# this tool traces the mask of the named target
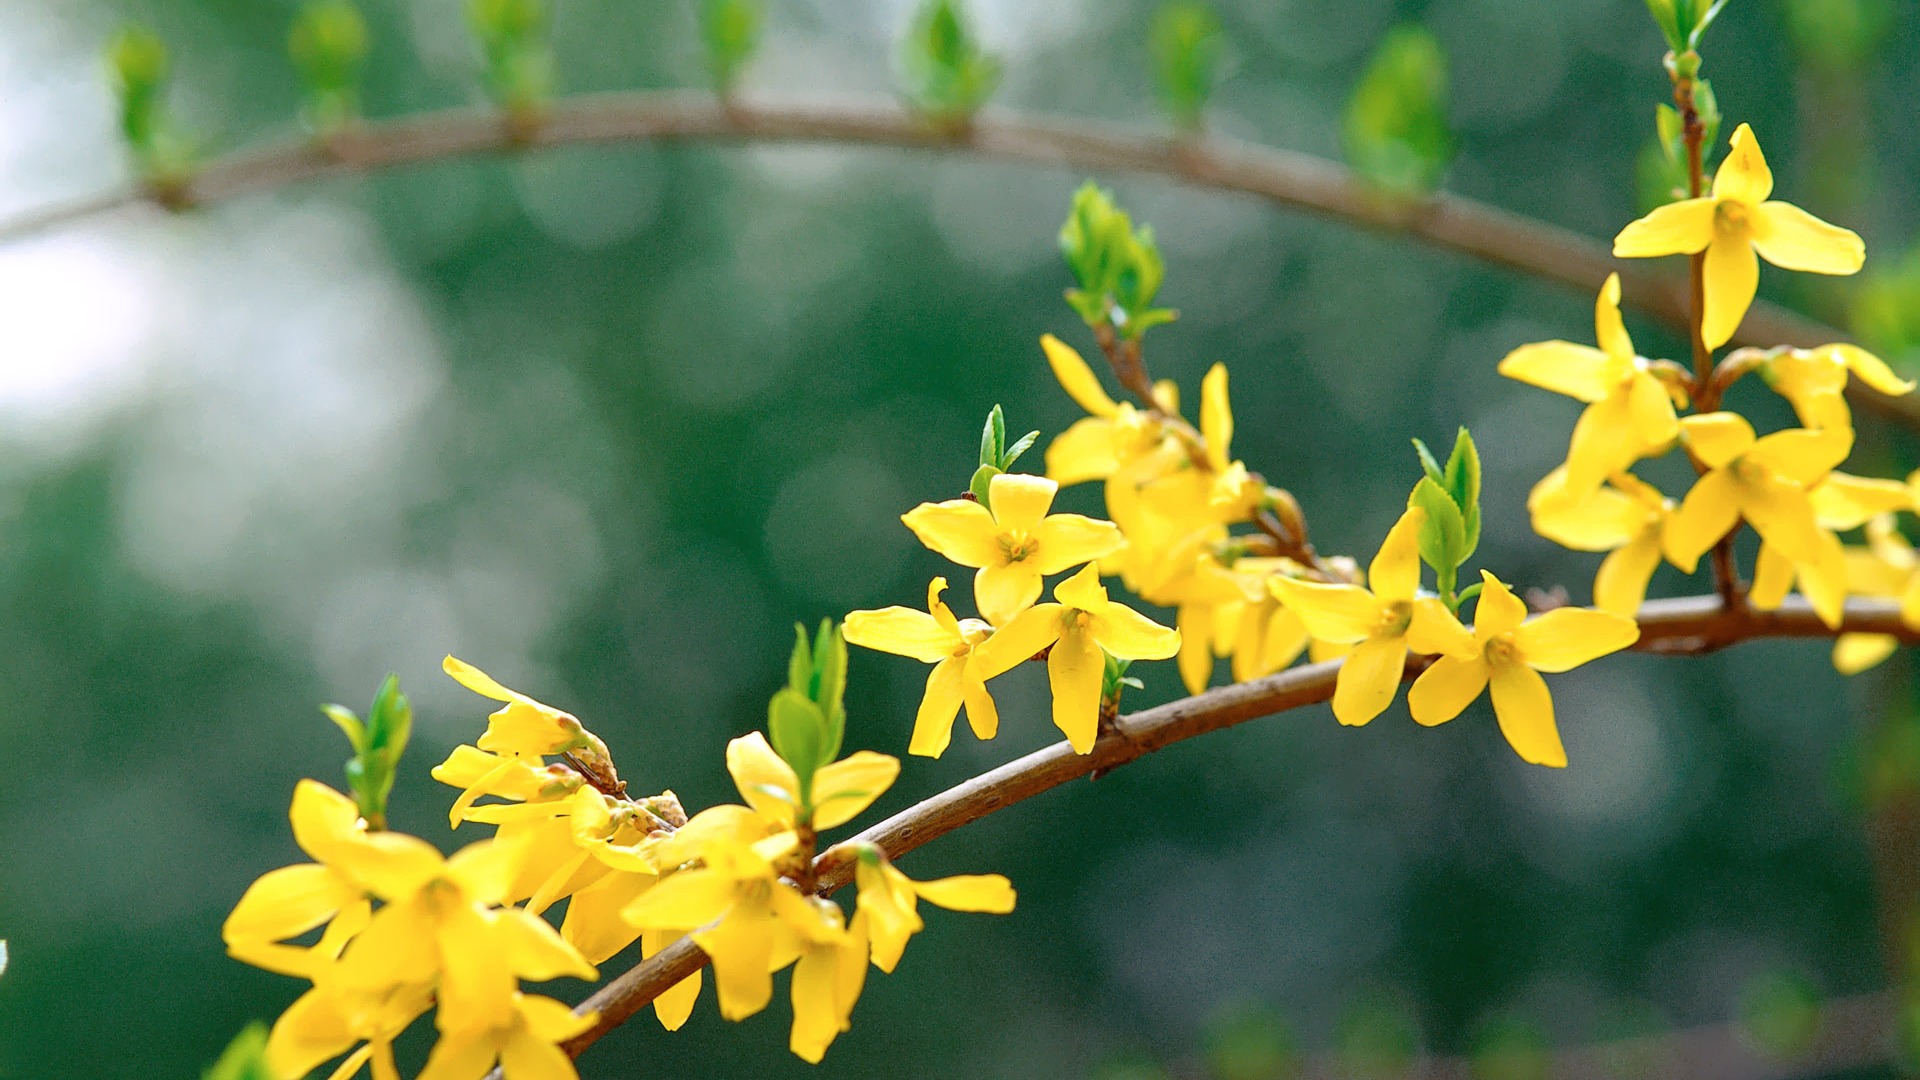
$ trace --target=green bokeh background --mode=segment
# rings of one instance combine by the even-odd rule
[[[299,776],[337,782],[343,746],[316,703],[364,704],[389,669],[413,692],[420,717],[394,823],[452,846],[430,764],[478,731],[488,707],[438,673],[447,651],[585,719],[638,788],[672,787],[693,807],[729,799],[724,740],[760,725],[796,621],[921,599],[931,574],[961,575],[912,543],[897,515],[965,484],[985,411],[1004,402],[1011,427],[1056,433],[1077,417],[1035,344],[1049,330],[1083,346],[1052,237],[1081,174],[871,148],[607,147],[441,164],[303,187],[171,219],[131,214],[0,251],[0,927],[14,958],[0,985],[0,1077],[193,1076],[247,1019],[273,1017],[299,987],[224,958],[217,926],[250,879],[296,858],[283,813]],[[1505,748],[1484,702],[1441,730],[1416,730],[1401,705],[1359,731],[1314,708],[1214,735],[1013,808],[904,859],[911,875],[1002,871],[1021,889],[1010,918],[934,913],[896,975],[872,979],[853,1025],[817,1071],[786,1055],[785,1003],[731,1026],[705,1001],[676,1036],[640,1017],[582,1060],[583,1075],[1083,1076],[1116,1059],[1192,1062],[1220,1010],[1253,1001],[1285,1013],[1308,1048],[1326,1047],[1352,1001],[1400,1002],[1430,1051],[1461,1052],[1490,1024],[1521,1016],[1559,1044],[1642,1025],[1722,1022],[1751,978],[1784,969],[1837,996],[1885,988],[1857,763],[1862,732],[1905,705],[1906,658],[1844,683],[1818,643],[1761,643],[1697,662],[1628,655],[1553,680],[1572,768],[1530,769]],[[1193,398],[1209,363],[1231,365],[1239,457],[1300,496],[1322,548],[1368,556],[1418,473],[1407,441],[1473,427],[1488,471],[1482,566],[1583,599],[1596,561],[1531,536],[1523,496],[1561,455],[1576,404],[1495,377],[1496,361],[1526,340],[1591,340],[1591,296],[1241,198],[1115,174],[1097,177],[1159,233],[1180,323],[1153,333],[1148,362]],[[1337,157],[1341,107],[1373,44],[1399,19],[1421,19],[1448,49],[1459,152],[1447,188],[1602,238],[1638,213],[1634,167],[1666,89],[1659,38],[1638,0],[1223,1],[1232,62],[1211,117],[1221,132]],[[290,2],[0,2],[0,211],[104,186],[123,171],[96,50],[123,17],[147,20],[175,47],[181,117],[219,146],[290,131],[299,101],[282,53]],[[1708,38],[1706,69],[1729,121],[1754,123],[1786,197],[1863,233],[1873,266],[1889,265],[1920,228],[1920,8],[1888,0],[1876,47],[1849,73],[1816,70],[1794,46],[1782,2],[1734,0]],[[1152,123],[1145,3],[994,1],[972,9],[1007,68],[1004,105]],[[904,2],[776,2],[749,94],[886,93]],[[698,84],[692,5],[566,0],[555,30],[566,91]],[[366,98],[376,116],[475,100],[457,0],[380,0]],[[911,760],[883,814],[1052,739],[1037,672],[1005,679],[1002,738]],[[848,745],[902,752],[925,669],[908,660],[855,652]],[[1851,286],[1765,271],[1761,293],[1837,321]],[[1864,427],[1854,468],[1900,475],[1910,444]],[[1144,704],[1178,692],[1172,664],[1142,666]],[[1789,414],[1755,385],[1733,402],[1778,427]],[[1643,352],[1677,355],[1674,336],[1630,318]],[[1857,5],[1803,2],[1822,26]],[[1666,569],[1656,592],[1702,590]],[[1076,489],[1062,503],[1095,512],[1098,492]]]

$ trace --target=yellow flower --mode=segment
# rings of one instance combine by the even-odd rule
[[[849,1030],[851,1012],[863,988],[870,954],[865,919],[858,916],[842,933],[806,941],[794,967],[790,989],[793,1020],[790,1031],[790,1051],[808,1062],[817,1065],[839,1033]],[[835,904],[817,897],[812,901],[825,924],[835,928],[841,927],[845,916]]]
[[[1230,612],[1237,613],[1246,603],[1246,592],[1240,580],[1243,575],[1224,565],[1210,552],[1201,552],[1191,558],[1187,572],[1161,590],[1161,596],[1177,608],[1176,626],[1182,636],[1177,661],[1184,685],[1191,694],[1201,693],[1210,681],[1216,657],[1229,655],[1232,635],[1222,630],[1238,622],[1221,617]]]
[[[1056,602],[1031,606],[999,629],[975,654],[983,678],[993,678],[1049,647],[1047,663],[1053,699],[1053,720],[1079,754],[1090,752],[1096,737],[1105,666],[1102,650],[1122,660],[1167,659],[1179,651],[1179,632],[1158,624],[1119,603],[1110,601],[1094,566],[1090,565],[1053,588]]]
[[[1887,396],[1899,396],[1914,390],[1915,382],[1900,379],[1881,359],[1856,345],[1840,343],[1809,350],[1795,349],[1783,350],[1767,358],[1761,370],[1765,383],[1791,403],[1803,426],[1808,428],[1851,427],[1851,413],[1842,396],[1850,376]]]
[[[1057,381],[1090,416],[1074,423],[1052,440],[1045,455],[1048,476],[1063,486],[1110,477],[1124,465],[1158,446],[1167,435],[1161,420],[1127,403],[1115,403],[1106,393],[1095,374],[1077,351],[1049,333],[1040,340]]]
[[[1372,590],[1356,585],[1315,583],[1278,575],[1270,579],[1270,588],[1302,620],[1313,638],[1338,644],[1355,644],[1340,668],[1331,708],[1342,725],[1364,726],[1388,707],[1398,690],[1409,649],[1421,653],[1472,653],[1475,640],[1437,597],[1418,597],[1420,571],[1417,534],[1427,518],[1423,509],[1410,506],[1391,529],[1368,569]]]
[[[1745,518],[1765,541],[1794,562],[1818,562],[1822,543],[1809,491],[1850,453],[1853,434],[1847,429],[1790,429],[1756,439],[1752,426],[1736,413],[1718,412],[1686,417],[1680,424],[1690,452],[1710,470],[1698,479],[1665,525],[1664,549],[1668,559],[1683,570],[1691,573],[1701,556]]]
[[[1490,686],[1494,710],[1503,735],[1523,761],[1562,768],[1568,763],[1555,721],[1551,695],[1539,672],[1560,673],[1624,648],[1638,639],[1638,628],[1632,619],[1596,610],[1560,608],[1528,621],[1526,606],[1505,584],[1483,569],[1483,590],[1477,602],[1473,635],[1475,650],[1472,656],[1443,655],[1417,679],[1409,693],[1409,706],[1414,720],[1430,727],[1453,719]]]
[[[1228,395],[1228,374],[1224,364],[1215,363],[1203,378],[1200,414],[1200,430],[1212,476],[1208,499],[1209,509],[1229,521],[1246,520],[1261,494],[1260,486],[1254,483],[1242,462],[1231,458],[1230,447],[1235,426]]]
[[[1117,525],[1074,514],[1047,514],[1059,485],[1047,478],[1017,474],[999,474],[989,481],[989,507],[966,499],[921,504],[901,518],[926,546],[963,566],[976,567],[975,594],[978,608],[989,622],[999,627],[1029,606],[1040,596],[1042,578],[1115,552],[1126,543]]]
[[[1913,507],[1912,493],[1906,484],[1896,481],[1854,476],[1836,471],[1827,475],[1809,494],[1818,529],[1819,543],[1814,560],[1795,560],[1767,542],[1760,546],[1748,599],[1757,610],[1775,610],[1795,585],[1806,596],[1818,617],[1828,626],[1837,629],[1843,618],[1849,578],[1846,554],[1835,532],[1861,527],[1873,518]]]
[[[1301,573],[1301,566],[1285,558],[1241,558],[1234,563],[1234,578],[1242,592],[1241,601],[1231,609],[1236,613],[1230,625],[1216,630],[1226,636],[1225,650],[1230,659],[1230,673],[1235,682],[1246,682],[1278,671],[1293,663],[1310,646],[1311,638],[1305,621],[1267,585],[1270,579]]]
[[[515,992],[509,1000],[509,1009],[501,1022],[485,1027],[449,1032],[444,1029],[417,1080],[481,1080],[498,1062],[506,1080],[578,1080],[571,1058],[557,1045],[587,1030],[595,1022],[595,1014],[576,1015],[564,1004],[551,998]]]
[[[922,899],[948,910],[1004,914],[1014,910],[1016,895],[1009,881],[1002,875],[962,875],[924,882],[909,879],[870,845],[863,848],[856,866],[857,911],[866,918],[866,929],[871,941],[872,963],[885,973],[893,972],[910,937],[925,927],[917,912],[917,901]]]
[[[374,1080],[400,1080],[391,1042],[434,1003],[432,983],[359,991],[347,990],[321,972],[319,982],[290,1005],[272,1025],[265,1053],[268,1068],[274,1075],[304,1077],[322,1063],[360,1046],[335,1069],[331,1080],[344,1080],[357,1074],[361,1066],[371,1061]]]
[[[1619,312],[1620,283],[1617,273],[1609,276],[1596,304],[1597,349],[1560,340],[1521,346],[1500,362],[1499,374],[1589,403],[1574,426],[1567,458],[1565,496],[1577,500],[1599,486],[1605,478],[1666,447],[1678,434],[1677,418],[1667,388],[1651,373],[1647,361],[1636,354]]]
[[[472,820],[468,813],[479,798],[489,795],[517,802],[540,803],[559,803],[572,795],[585,782],[579,773],[564,764],[541,764],[538,760],[511,754],[495,754],[463,743],[455,747],[444,761],[432,769],[430,774],[435,780],[463,789],[452,804],[449,813],[450,826],[457,829],[462,820]]]
[[[793,769],[773,750],[762,733],[757,731],[729,742],[726,756],[728,770],[744,800],[754,811],[777,828],[794,828],[796,821],[810,821],[812,829],[825,830],[839,826],[864,811],[892,785],[901,768],[897,758],[864,750],[817,769],[812,780],[809,802],[801,802],[799,780]]]
[[[442,661],[445,672],[468,689],[506,705],[489,716],[488,729],[477,742],[479,749],[528,757],[584,752],[603,760],[607,757],[605,745],[572,715],[504,687],[481,670],[449,655]]]
[[[1900,603],[1902,622],[1910,628],[1920,629],[1920,571],[1920,556],[1898,529],[1891,514],[1877,517],[1867,523],[1867,545],[1845,549],[1847,590],[1857,595],[1896,598]],[[1875,666],[1892,654],[1899,644],[1894,635],[1849,633],[1837,636],[1831,659],[1839,672],[1851,675]]]
[[[1611,552],[1598,569],[1593,586],[1593,603],[1598,609],[1631,619],[1644,601],[1650,578],[1661,561],[1666,519],[1675,507],[1673,501],[1629,472],[1614,473],[1609,484],[1590,492],[1584,499],[1569,500],[1557,490],[1565,483],[1565,469],[1557,469],[1538,484],[1528,499],[1534,530],[1541,536],[1574,550]]]
[[[935,577],[929,586],[927,613],[900,606],[850,612],[842,625],[846,642],[932,663],[908,748],[910,754],[939,758],[950,743],[953,724],[964,702],[973,734],[982,741],[995,738],[999,720],[996,706],[972,660],[974,649],[992,634],[992,628],[980,619],[958,619],[939,597],[949,585],[945,577]]]
[[[1717,172],[1709,195],[1668,204],[1629,225],[1615,238],[1613,254],[1618,257],[1645,257],[1705,252],[1705,307],[1702,330],[1707,347],[1716,349],[1732,337],[1756,293],[1758,275],[1756,253],[1784,269],[1843,275],[1857,272],[1864,263],[1864,244],[1857,234],[1819,219],[1788,203],[1768,200],[1773,187],[1773,177],[1748,124],[1741,124],[1731,136],[1729,154]]]

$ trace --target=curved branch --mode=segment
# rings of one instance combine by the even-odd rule
[[[1177,138],[1148,129],[1081,118],[987,112],[962,129],[935,128],[886,101],[722,102],[703,92],[661,91],[587,95],[555,103],[537,129],[509,128],[499,113],[488,109],[453,109],[367,123],[324,141],[286,140],[218,159],[164,197],[133,187],[0,221],[0,244],[117,209],[143,204],[200,205],[321,178],[468,155],[584,143],[711,140],[729,142],[827,142],[918,148],[1028,164],[1155,174],[1201,188],[1254,195],[1276,204],[1320,213],[1374,230],[1406,236],[1592,294],[1609,272],[1621,273],[1624,302],[1686,334],[1689,326],[1687,277],[1612,257],[1606,246],[1577,233],[1444,192],[1420,201],[1389,197],[1370,187],[1343,165],[1306,154],[1221,137]],[[1810,348],[1846,339],[1844,333],[1774,305],[1755,302],[1732,343]],[[1920,428],[1920,402],[1888,397],[1854,385],[1848,391],[1857,404],[1905,424]]]
[[[894,859],[940,836],[1079,777],[1100,775],[1163,747],[1242,722],[1331,699],[1339,660],[1290,669],[1253,681],[1225,686],[1120,718],[1115,733],[1103,735],[1088,755],[1076,755],[1064,741],[1004,764],[900,812],[821,854],[814,864],[823,893],[839,889],[851,879],[854,866],[853,842],[873,843]],[[1635,650],[1664,653],[1700,653],[1751,639],[1782,637],[1828,638],[1844,632],[1890,634],[1907,644],[1920,644],[1920,632],[1903,624],[1897,604],[1881,600],[1850,601],[1839,629],[1825,627],[1802,597],[1790,597],[1776,612],[1724,607],[1716,595],[1649,601],[1637,616],[1641,631]],[[683,939],[611,980],[577,1009],[600,1011],[594,1026],[564,1045],[575,1056],[666,990],[707,964],[707,956],[689,939]]]

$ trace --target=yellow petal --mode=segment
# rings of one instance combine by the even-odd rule
[[[1029,607],[1001,626],[984,642],[974,648],[971,655],[972,674],[982,680],[994,678],[1030,659],[1053,643],[1061,633],[1063,616],[1067,610],[1062,604],[1048,603]]]
[[[1810,494],[1820,527],[1841,531],[1857,528],[1879,515],[1913,508],[1912,492],[1904,483],[1894,480],[1856,476],[1834,470]]]
[[[274,942],[296,937],[331,919],[342,907],[362,897],[352,883],[327,867],[316,864],[302,864],[269,871],[251,884],[224,922],[220,934],[229,946],[237,942]]]
[[[1679,423],[1689,450],[1707,466],[1716,469],[1726,465],[1752,448],[1756,441],[1751,423],[1737,413],[1720,411],[1684,417]]]
[[[1643,450],[1651,451],[1664,446],[1679,436],[1679,428],[1672,399],[1660,381],[1644,371],[1637,371],[1632,377],[1628,391],[1632,426]]]
[[[1108,419],[1088,417],[1077,421],[1051,440],[1045,452],[1047,476],[1063,486],[1110,477],[1121,465],[1116,451],[1114,423]]]
[[[1773,179],[1770,169],[1748,124],[1742,122],[1730,137],[1728,154],[1716,172],[1711,192],[1714,199],[1730,199],[1745,203],[1758,205],[1767,199],[1773,188]]]
[[[1691,573],[1704,553],[1735,527],[1739,518],[1738,484],[1727,470],[1716,469],[1697,480],[1678,509],[1665,519],[1663,534],[1663,548],[1668,560],[1684,572]]]
[[[1413,600],[1412,615],[1405,637],[1405,646],[1412,651],[1424,655],[1444,654],[1468,657],[1479,654],[1480,648],[1473,635],[1437,597],[1427,596]]]
[[[986,508],[971,500],[951,500],[940,503],[923,503],[902,516],[902,520],[926,547],[961,565],[972,567],[995,565],[1004,560],[1005,554],[998,541],[999,530]]]
[[[1177,655],[1178,667],[1183,683],[1189,694],[1198,694],[1205,690],[1212,677],[1215,661],[1210,639],[1215,610],[1215,605],[1183,604],[1178,608],[1177,623],[1181,636],[1181,647]]]
[[[1104,674],[1104,658],[1089,634],[1082,629],[1068,629],[1053,646],[1048,659],[1048,665],[1054,723],[1066,736],[1076,753],[1084,754],[1091,751],[1097,736],[1098,714]]]
[[[1311,639],[1303,621],[1292,611],[1277,603],[1271,603],[1262,606],[1268,609],[1257,650],[1257,675],[1265,675],[1281,670],[1294,662],[1307,648]]]
[[[1483,589],[1477,600],[1474,615],[1475,640],[1483,643],[1513,630],[1521,625],[1527,614],[1526,604],[1517,597],[1508,586],[1486,570],[1481,570]]]
[[[1839,672],[1846,675],[1852,675],[1876,666],[1894,653],[1898,647],[1898,639],[1892,635],[1848,633],[1837,636],[1832,653],[1832,662]]]
[[[569,898],[560,934],[591,964],[602,963],[631,944],[643,932],[621,917],[621,913],[630,903],[654,884],[658,880],[651,875],[621,872],[607,874],[592,885],[574,892]]]
[[[1597,298],[1595,312],[1596,342],[1604,353],[1617,359],[1631,361],[1636,354],[1632,342],[1625,329],[1619,306],[1621,292],[1620,279],[1618,273],[1610,273]]]
[[[443,670],[463,686],[483,696],[502,702],[511,702],[525,700],[524,696],[503,686],[479,669],[448,654],[443,660]]]
[[[726,753],[727,768],[744,800],[758,813],[773,821],[793,822],[799,795],[799,780],[795,772],[769,745],[763,732],[755,731],[729,741]]]
[[[352,800],[318,781],[305,778],[298,783],[290,806],[289,817],[295,841],[307,854],[322,862],[328,861],[332,852],[342,845],[356,842],[364,837],[364,832],[359,823],[358,809]]]
[[[1040,575],[1050,575],[1113,554],[1126,545],[1126,538],[1115,523],[1074,514],[1057,514],[1046,518],[1035,535],[1040,548],[1036,557]]]
[[[1570,440],[1566,467],[1566,488],[1569,497],[1578,497],[1594,490],[1611,474],[1625,470],[1637,461],[1646,447],[1639,436],[1634,411],[1635,399],[1630,392],[1613,394],[1587,407],[1576,421]]]
[[[1068,607],[1086,611],[1097,611],[1109,603],[1107,590],[1100,584],[1097,568],[1091,564],[1054,587],[1055,599]]]
[[[771,999],[772,983],[769,968],[774,949],[774,925],[770,917],[741,910],[724,919],[716,926],[696,930],[691,937],[712,958],[720,1014],[727,1020],[739,1020],[761,1011]]]
[[[1522,759],[1532,764],[1564,768],[1568,761],[1557,730],[1551,697],[1545,682],[1538,673],[1525,665],[1508,663],[1494,666],[1490,678],[1490,692],[1499,726],[1510,745]]]
[[[957,634],[942,626],[933,615],[901,606],[891,606],[880,610],[861,610],[850,612],[843,623],[843,633],[848,643],[932,663],[951,655],[961,643]]]
[[[1756,206],[1752,218],[1752,244],[1761,256],[1783,269],[1832,275],[1848,275],[1858,272],[1864,264],[1864,241],[1851,230],[1828,223],[1789,203],[1775,201]]]
[[[1617,257],[1649,257],[1700,252],[1713,238],[1714,200],[1710,198],[1694,198],[1664,205],[1630,224],[1615,237],[1612,253]]]
[[[976,605],[986,620],[997,626],[1006,624],[1023,611],[1034,605],[1042,590],[1042,576],[1037,563],[1031,559],[1006,565],[984,566],[975,575],[974,588]]]
[[[1606,353],[1590,347],[1557,340],[1520,346],[1508,354],[1499,364],[1497,370],[1501,375],[1586,402],[1598,401],[1612,391],[1616,381],[1612,376],[1614,365]]]
[[[1358,644],[1344,660],[1338,674],[1331,708],[1341,724],[1349,726],[1363,726],[1384,711],[1395,698],[1404,671],[1407,649],[1402,637],[1368,638]]]
[[[1311,636],[1318,640],[1342,644],[1360,641],[1373,633],[1383,620],[1385,605],[1368,590],[1354,585],[1310,582],[1275,574],[1268,579],[1268,586],[1274,596],[1301,618]]]
[[[435,1044],[417,1080],[474,1080],[485,1075],[497,1060],[498,1049],[489,1032],[470,1033],[463,1032],[456,1034],[443,1034]]]
[[[1850,455],[1854,440],[1853,432],[1845,429],[1825,428],[1818,430],[1790,429],[1772,433],[1757,440],[1745,457],[1767,471],[1804,487],[1812,487]]]
[[[841,760],[822,767],[816,772],[813,784],[814,828],[822,830],[837,827],[865,810],[894,783],[900,773],[900,761],[894,757],[869,751],[859,751]]]
[[[1116,603],[1108,603],[1098,611],[1090,613],[1086,630],[1092,639],[1109,653],[1122,660],[1155,660],[1171,658],[1179,651],[1181,639],[1178,631],[1161,625],[1126,606]]]
[[[1708,348],[1718,348],[1732,338],[1754,299],[1758,281],[1758,259],[1752,246],[1744,234],[1720,233],[1707,249],[1704,268],[1705,300],[1701,334]]]
[[[1001,530],[1032,534],[1037,533],[1057,493],[1058,485],[1045,477],[1022,474],[1001,473],[993,476],[989,482],[989,507],[993,519]]]
[[[664,1030],[677,1031],[688,1018],[697,999],[702,982],[701,971],[696,971],[656,997],[653,1003],[657,1018]],[[641,933],[642,959],[650,957],[683,937],[680,933],[648,929]]]
[[[597,978],[597,971],[547,921],[520,908],[508,907],[495,912],[494,944],[516,976],[525,980],[539,982],[565,977],[589,980]]]
[[[914,884],[914,889],[921,899],[948,910],[1002,914],[1011,912],[1015,908],[1016,894],[1007,877],[996,874],[983,875],[959,875]]]
[[[1599,488],[1580,500],[1530,500],[1533,528],[1541,536],[1568,548],[1584,551],[1608,551],[1628,543],[1644,530],[1648,514],[1645,508],[1629,496],[1612,488]]]
[[[1842,360],[1853,375],[1875,390],[1890,396],[1898,396],[1912,391],[1916,385],[1914,381],[1902,379],[1894,373],[1886,363],[1875,355],[1857,346],[1849,344],[1835,344],[1827,348]]]
[[[830,948],[816,948],[804,952],[794,968],[790,987],[792,1020],[788,1047],[792,1053],[811,1064],[818,1064],[842,1029],[835,995],[836,951]]]
[[[1224,364],[1216,362],[1203,378],[1200,413],[1200,428],[1209,459],[1216,473],[1224,471],[1231,458],[1230,447],[1234,426],[1228,395],[1228,374]]]
[[[1559,608],[1526,622],[1514,634],[1514,644],[1524,662],[1538,671],[1563,672],[1632,645],[1639,637],[1638,625],[1630,618],[1602,611],[1577,608]]]
[[[1778,548],[1782,554],[1795,563],[1812,563],[1820,560],[1823,531],[1818,528],[1811,501],[1804,491],[1795,486],[1762,478],[1761,482],[1742,485],[1740,489],[1740,511],[1765,542]]]
[[[513,1032],[500,1047],[501,1070],[504,1077],[509,1077],[513,1080],[578,1080],[577,1073],[569,1056],[554,1043],[535,1038],[524,1032]]]
[[[348,1027],[332,996],[316,988],[301,995],[277,1019],[270,1032],[266,1053],[269,1070],[275,1075],[304,1077],[321,1063],[344,1053],[360,1040]]]
[[[922,700],[917,712],[908,752],[913,755],[939,758],[950,743],[952,728],[963,700],[963,678],[968,661],[955,657],[949,657],[936,664],[928,676]]]
[[[1422,725],[1433,726],[1452,720],[1486,688],[1489,676],[1488,665],[1482,657],[1463,658],[1443,655],[1416,679],[1408,694],[1408,705],[1413,718]]]
[[[683,931],[704,925],[719,917],[733,905],[735,894],[735,883],[720,872],[708,869],[680,870],[662,879],[639,896],[623,910],[622,917],[638,928]]]
[[[1386,603],[1410,601],[1418,591],[1420,576],[1418,545],[1419,531],[1426,521],[1425,510],[1419,507],[1408,507],[1387,534],[1369,567],[1367,580],[1375,597]]]
[[[985,741],[996,737],[999,720],[997,707],[982,681],[970,676],[963,689],[964,699],[970,728],[978,739]]]
[[[1118,407],[1103,388],[1094,372],[1077,351],[1053,335],[1045,334],[1041,340],[1043,350],[1056,378],[1072,399],[1091,415],[1098,417],[1111,417]]]
[[[1594,607],[1623,617],[1632,618],[1643,604],[1650,580],[1662,556],[1659,530],[1652,530],[1642,537],[1618,548],[1603,561],[1596,575],[1593,587]]]

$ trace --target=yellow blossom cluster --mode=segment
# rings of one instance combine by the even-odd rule
[[[1839,472],[1855,444],[1851,414],[1843,394],[1851,378],[1890,396],[1914,389],[1871,353],[1845,342],[1812,349],[1736,350],[1705,371],[1639,356],[1623,325],[1618,274],[1607,278],[1596,306],[1596,348],[1558,340],[1521,346],[1500,362],[1501,374],[1586,402],[1572,433],[1566,461],[1536,485],[1527,501],[1536,532],[1567,547],[1608,553],[1592,585],[1595,605],[1628,617],[1638,611],[1661,560],[1691,574],[1705,554],[1726,542],[1744,521],[1761,538],[1747,601],[1760,610],[1775,609],[1796,588],[1828,626],[1839,627],[1848,594],[1905,596],[1911,560],[1890,515],[1916,509],[1912,484]],[[1627,226],[1614,241],[1616,256],[1696,255],[1702,292],[1699,333],[1703,359],[1733,337],[1755,296],[1759,257],[1783,268],[1846,275],[1861,268],[1865,251],[1859,236],[1770,197],[1774,180],[1752,130],[1741,124],[1707,194],[1665,205]],[[1748,418],[1721,406],[1726,389],[1751,372],[1790,404],[1801,426],[1759,436]],[[1699,475],[1678,501],[1631,471],[1637,462],[1683,449]],[[1890,639],[1847,635],[1836,645],[1835,664],[1856,671],[1885,657]],[[1868,544],[1845,546],[1837,534],[1870,525]],[[1920,627],[1920,602],[1909,623]]]
[[[432,775],[462,790],[451,808],[451,821],[493,824],[496,833],[446,858],[420,838],[370,828],[351,800],[310,779],[296,789],[292,812],[295,839],[315,862],[271,871],[249,888],[226,923],[223,936],[236,959],[314,983],[274,1024],[265,1053],[269,1071],[292,1079],[344,1054],[332,1077],[345,1080],[370,1064],[376,1080],[398,1078],[392,1040],[431,1008],[441,1037],[420,1076],[425,1080],[477,1080],[498,1062],[508,1080],[571,1080],[577,1075],[560,1044],[591,1027],[594,1017],[519,990],[521,981],[596,977],[595,966],[637,941],[646,957],[687,936],[712,959],[720,1015],[736,1021],[759,1012],[771,1001],[773,973],[793,967],[791,1049],[816,1063],[848,1022],[870,964],[891,972],[920,923],[918,900],[957,910],[1007,913],[1014,906],[1013,888],[998,874],[912,882],[869,843],[853,847],[858,893],[852,917],[820,894],[812,872],[819,831],[847,824],[887,790],[899,773],[898,759],[866,750],[798,772],[758,731],[730,742],[725,757],[744,804],[714,806],[688,818],[671,792],[643,798],[628,796],[604,744],[571,715],[502,686],[478,669],[448,656],[445,670],[468,688],[502,703],[475,744],[458,746]],[[703,982],[698,971],[654,1000],[658,1020],[671,1031],[687,1020]],[[564,901],[566,914],[557,929],[541,915]],[[288,943],[323,926],[317,944]],[[815,704],[823,723],[838,701]]]

